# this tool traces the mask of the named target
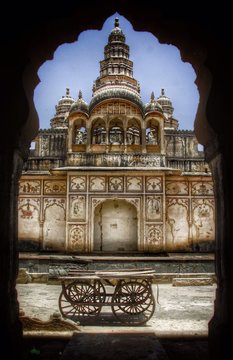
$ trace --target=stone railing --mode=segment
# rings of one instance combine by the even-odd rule
[[[77,154],[71,153],[73,154],[68,154],[67,161],[67,166],[79,166],[114,167],[155,167],[159,168],[161,167],[165,167],[165,156],[158,154],[101,154],[81,153]]]
[[[197,173],[201,172],[209,174],[210,173],[210,169],[208,164],[206,163],[204,159],[167,159],[167,167],[175,169],[178,169],[184,172],[193,172],[193,173],[197,172]]]
[[[42,158],[36,157],[38,158],[29,158],[25,164],[24,167],[24,171],[47,171],[51,169],[65,166],[65,162],[64,159],[48,158]]]

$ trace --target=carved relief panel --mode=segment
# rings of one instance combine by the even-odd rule
[[[19,194],[30,194],[28,195],[35,194],[40,194],[41,192],[41,181],[39,180],[21,180],[19,184]]]
[[[162,181],[162,177],[146,177],[146,191],[149,192],[162,192],[163,190]]]
[[[45,180],[44,183],[44,194],[66,194],[66,181],[64,180],[51,180],[49,181]]]
[[[148,250],[152,252],[162,248],[163,244],[163,225],[161,224],[147,224],[145,230],[145,234],[146,246]]]
[[[29,240],[39,242],[40,234],[40,198],[33,198],[29,197],[31,198],[19,198],[18,203],[18,235],[20,240]]]
[[[213,190],[213,183],[211,182],[206,182],[208,181],[203,182],[199,181],[200,182],[192,182],[191,185],[191,191],[192,195],[198,195],[202,196],[209,195],[213,196],[214,195]]]
[[[210,240],[214,240],[215,236],[214,210],[215,202],[214,204],[214,199],[192,199],[192,212],[193,234],[193,240],[205,241]]]
[[[49,156],[49,137],[47,136],[43,136],[43,139],[41,136],[40,141],[40,155],[43,156]]]
[[[80,225],[71,225],[69,226],[68,235],[68,246],[70,250],[75,251],[79,251],[81,252],[87,250],[85,249],[86,229],[86,225],[78,224]]]
[[[108,179],[108,183],[109,191],[112,192],[123,192],[124,188],[124,182],[123,177],[119,177],[113,176],[115,177],[109,177]]]
[[[145,210],[146,212],[146,220],[149,221],[161,221],[162,219],[162,197],[160,196],[146,196]]]
[[[170,137],[166,137],[166,153],[169,157],[170,156],[174,155],[175,151],[175,144],[174,137],[172,136]]]
[[[89,190],[92,191],[105,192],[106,190],[106,178],[103,176],[90,176],[89,186]]]
[[[65,217],[66,209],[66,200],[62,198],[44,198],[44,214],[43,237],[43,245],[44,249],[55,250],[60,250],[64,251],[65,247],[65,243],[66,215]]]
[[[169,195],[188,195],[189,191],[188,182],[186,181],[166,181],[166,194]]]
[[[175,140],[175,152],[176,156],[180,156],[183,157],[184,155],[185,143],[183,138],[181,137],[176,137]]]
[[[79,221],[85,221],[86,219],[86,197],[82,195],[73,195],[69,197],[69,215],[71,222],[72,220]]]
[[[201,161],[192,161],[191,164],[191,171],[194,172],[205,172],[206,169],[208,169],[208,165],[204,163]]]
[[[87,182],[86,176],[70,176],[69,179],[69,186],[70,192],[85,192],[87,187],[86,184],[86,180]]]
[[[127,177],[126,182],[126,188],[128,192],[133,192],[142,191],[142,177]]]
[[[166,244],[167,248],[173,250],[178,249],[189,244],[189,199],[167,198],[166,201]]]

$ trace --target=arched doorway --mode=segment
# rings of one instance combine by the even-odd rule
[[[130,251],[136,251],[138,248],[137,244],[138,242],[138,220],[136,207],[124,200],[113,199],[109,199],[98,205],[95,210],[94,215],[94,251],[109,251],[113,252]]]

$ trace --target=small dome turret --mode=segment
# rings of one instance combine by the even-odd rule
[[[165,93],[164,89],[161,89],[161,94],[157,99],[157,101],[162,107],[164,114],[167,118],[171,117],[173,114],[174,108],[173,108],[171,100],[165,95]]]
[[[88,115],[89,111],[88,105],[83,99],[81,90],[79,91],[78,100],[73,103],[70,109],[70,114],[76,112],[82,112]]]
[[[56,112],[56,113],[50,122],[52,128],[62,128],[67,127],[67,123],[66,119],[69,113],[69,112],[71,105],[76,101],[70,96],[70,92],[69,88],[66,88],[66,95],[61,98],[58,102],[59,103],[55,106]]]
[[[117,18],[115,18],[114,27],[110,34],[108,38],[108,42],[110,43],[115,42],[121,42],[125,43],[125,34],[124,36],[123,32],[119,26],[119,19]]]
[[[153,93],[152,91],[151,96],[150,102],[145,105],[145,115],[151,112],[158,111],[158,112],[163,113],[163,109],[159,102],[155,100],[154,91]]]

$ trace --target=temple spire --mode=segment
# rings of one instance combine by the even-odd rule
[[[115,28],[118,27],[119,27],[119,18],[115,18],[115,23],[114,24]]]
[[[82,92],[83,91],[79,90],[78,98],[81,99],[82,99]]]

